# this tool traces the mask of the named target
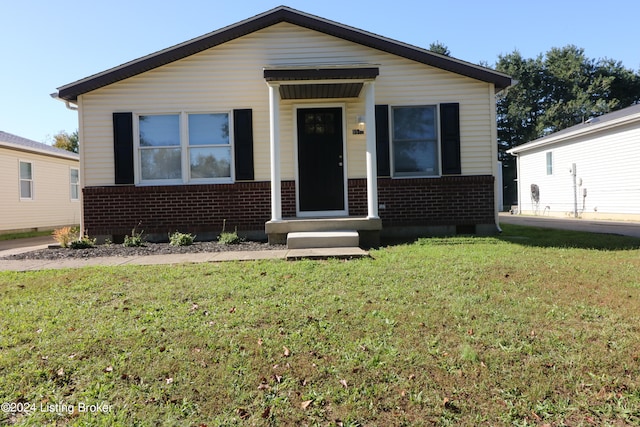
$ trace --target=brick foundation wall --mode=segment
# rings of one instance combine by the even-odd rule
[[[84,227],[90,235],[119,235],[130,234],[133,227],[139,225],[138,230],[143,230],[149,234],[153,233],[164,234],[175,231],[195,233],[202,232],[220,232],[226,218],[226,230],[253,231],[264,230],[265,222],[271,218],[270,189],[270,182],[241,182],[233,184],[221,184],[135,187],[137,186],[90,187],[83,188],[84,216]],[[295,182],[286,180],[282,184],[283,216],[295,216]]]
[[[250,231],[263,231],[265,223],[271,218],[270,182],[240,182],[233,184],[221,184],[137,187],[133,186],[89,187],[83,189],[84,215],[84,228],[91,235],[119,235],[130,234],[134,225],[147,233],[165,234],[175,231],[195,233],[221,231],[225,218],[227,230]],[[489,224],[494,222],[493,176],[457,176],[431,179],[398,179],[378,178],[379,203],[386,206],[379,212],[384,226],[458,225]],[[348,184],[349,212],[351,216],[367,216],[366,179],[351,179]],[[283,181],[281,188],[283,217],[296,217],[295,181]]]
[[[452,177],[398,179],[378,178],[378,203],[386,208],[378,210],[384,226],[425,226],[458,225],[491,224],[495,222],[494,213],[494,176],[450,176]],[[355,216],[367,216],[366,179],[349,179],[349,213]]]

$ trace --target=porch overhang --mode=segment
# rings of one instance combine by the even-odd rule
[[[376,127],[375,118],[375,80],[379,73],[379,68],[375,66],[344,65],[275,67],[263,69],[265,82],[269,89],[270,133],[271,199],[272,211],[271,223],[282,221],[282,208],[280,186],[280,100],[303,99],[334,99],[357,98],[363,93],[365,108],[364,122],[368,131],[365,136],[366,142],[367,217],[370,221],[379,219],[378,208],[376,172],[377,168],[375,132]]]
[[[264,78],[267,83],[278,83],[281,99],[315,99],[338,98],[358,98],[365,82],[374,80],[379,74],[379,67],[321,67],[319,68],[264,68]]]

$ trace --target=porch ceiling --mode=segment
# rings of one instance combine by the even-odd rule
[[[364,81],[374,80],[379,74],[379,67],[350,67],[344,68],[332,67],[330,68],[280,68],[264,70],[264,77],[267,82],[278,82],[281,99],[306,99],[329,98],[357,98],[360,94]]]

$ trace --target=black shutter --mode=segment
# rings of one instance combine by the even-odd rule
[[[441,146],[442,162],[442,175],[461,174],[460,138],[459,111],[459,103],[446,103],[440,105]]]
[[[387,177],[391,175],[390,168],[390,143],[389,120],[389,110],[388,105],[375,105],[376,137],[376,147],[377,169],[377,175]]]
[[[115,184],[134,184],[133,135],[133,113],[113,113],[114,152]]]
[[[254,180],[253,136],[252,121],[252,109],[240,109],[233,111],[234,116],[234,138],[235,170],[236,180]]]

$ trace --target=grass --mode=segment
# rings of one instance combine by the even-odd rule
[[[29,405],[26,412],[0,413],[0,424],[18,425],[145,426],[292,425],[327,426],[418,425],[507,426],[619,426],[640,424],[640,243],[638,239],[506,226],[502,234],[494,238],[462,237],[427,239],[372,251],[373,259],[286,262],[268,261],[171,266],[94,268],[23,273],[0,272],[0,402]]]
[[[12,240],[24,238],[35,237],[47,236],[51,236],[53,230],[49,230],[45,231],[33,231],[16,233],[12,233],[0,234],[0,241]]]

